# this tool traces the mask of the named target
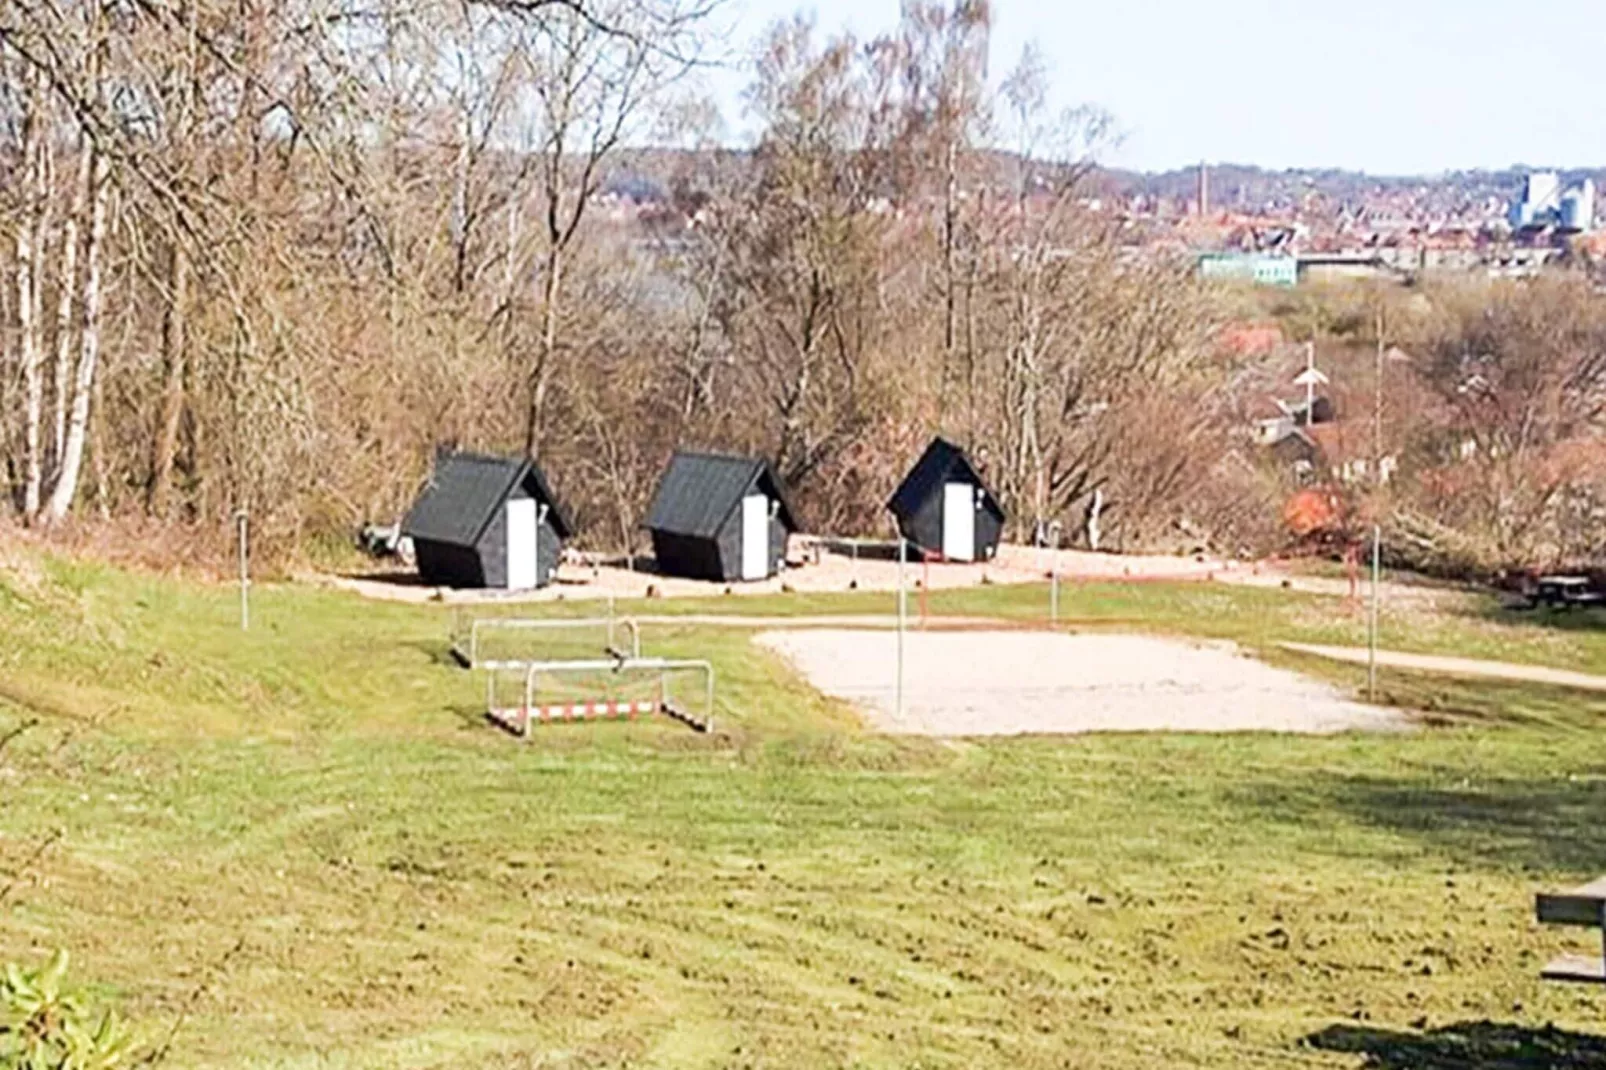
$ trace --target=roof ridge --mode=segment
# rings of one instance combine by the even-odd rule
[[[533,464],[527,456],[515,460],[511,458],[495,459],[512,470],[512,476],[504,481],[500,492],[496,497],[496,504],[488,508],[484,517],[475,531],[474,542],[478,543],[497,516],[497,506],[506,500],[514,487],[521,483]]]

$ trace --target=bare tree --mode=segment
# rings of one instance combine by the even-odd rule
[[[109,160],[104,154],[95,153],[91,168],[89,197],[90,215],[85,254],[81,343],[62,458],[45,515],[52,522],[62,520],[70,510],[77,494],[101,348],[103,297],[103,260],[111,189]]]
[[[887,337],[890,322],[881,306],[883,274],[882,248],[891,220],[885,165],[890,137],[888,71],[846,37],[817,48],[808,23],[797,20],[775,28],[750,98],[766,129],[747,190],[717,216],[726,284],[717,307],[722,329],[743,359],[739,374],[768,419],[761,442],[789,482],[798,483],[866,430],[880,391],[890,390]]]
[[[87,145],[80,140],[77,151],[78,160],[72,200],[64,224],[60,247],[54,369],[52,458],[58,472],[66,450],[68,398],[72,374],[75,331],[78,325],[75,316],[75,304],[79,289],[78,258],[80,243],[80,221],[86,210],[85,198],[91,181],[91,154]]]
[[[673,0],[628,0],[624,3],[546,7],[527,28],[525,43],[531,73],[529,88],[535,100],[532,142],[541,162],[539,185],[543,206],[540,324],[530,376],[525,448],[532,456],[539,452],[544,437],[547,399],[558,364],[565,274],[569,252],[604,178],[604,167],[627,137],[640,130],[645,110],[697,63],[698,34],[712,7]]]
[[[1606,487],[1601,486],[1599,436],[1606,409],[1606,314],[1582,280],[1540,281],[1521,285],[1505,284],[1438,293],[1443,313],[1426,331],[1422,367],[1390,367],[1396,380],[1415,374],[1425,377],[1437,404],[1417,406],[1409,423],[1388,433],[1402,439],[1414,476],[1403,490],[1402,508],[1418,512],[1432,526],[1447,526],[1483,569],[1580,562],[1598,552],[1598,512],[1606,500]]]
[[[23,110],[20,147],[23,200],[16,235],[17,354],[21,367],[23,390],[23,518],[31,522],[39,513],[44,481],[43,427],[45,390],[43,325],[44,283],[44,247],[48,234],[51,200],[50,175],[51,99],[44,71],[23,68],[22,79],[27,88],[20,94]]]
[[[925,163],[934,157],[941,160],[941,216],[939,234],[941,252],[942,350],[940,409],[948,407],[961,347],[960,306],[968,279],[960,264],[965,231],[961,224],[962,184],[976,179],[976,167],[967,174],[966,163],[987,122],[986,80],[991,12],[988,0],[956,0],[951,4],[913,0],[904,4],[897,46],[902,58],[902,104],[904,128],[900,149],[901,165],[906,171],[899,184],[904,194],[918,200],[927,190]]]

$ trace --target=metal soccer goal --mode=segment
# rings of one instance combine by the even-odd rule
[[[464,621],[454,627],[451,650],[453,657],[466,668],[492,670],[521,668],[530,664],[537,645],[550,646],[549,638],[563,633],[592,632],[601,636],[603,651],[616,659],[639,659],[642,655],[641,628],[631,617],[618,618],[611,615],[605,618],[551,619],[482,617]]]
[[[617,657],[613,658],[530,661],[522,664],[523,687],[520,704],[511,705],[499,698],[497,683],[514,665],[487,666],[487,718],[514,733],[527,738],[536,723],[636,718],[656,713],[667,715],[700,732],[712,732],[715,689],[715,669],[704,659]],[[679,681],[694,674],[697,686],[688,690]]]

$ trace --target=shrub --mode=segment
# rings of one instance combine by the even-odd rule
[[[0,1070],[111,1070],[132,1060],[132,1039],[127,1028],[110,1009],[97,1013],[89,1008],[82,994],[64,986],[69,959],[66,951],[57,951],[47,964],[35,970],[8,963],[0,974]]]

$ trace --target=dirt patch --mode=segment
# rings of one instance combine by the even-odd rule
[[[1400,713],[1352,702],[1330,687],[1244,656],[1232,645],[1122,635],[1001,632],[907,633],[904,637],[904,709],[900,716],[895,699],[896,634],[861,630],[765,631],[756,641],[788,658],[820,691],[855,704],[874,727],[889,733],[964,736],[1134,731],[1218,732],[1247,731],[1317,733],[1400,728],[1408,723]]]
[[[556,570],[557,583],[540,591],[452,590],[425,585],[415,573],[399,567],[362,576],[306,575],[301,579],[380,600],[420,603],[485,604],[652,597],[669,598],[775,594],[897,590],[900,568],[892,544],[866,544],[861,554],[814,549],[814,542],[795,537],[792,564],[777,577],[755,582],[718,583],[675,578],[605,563],[564,563]],[[906,590],[945,590],[993,584],[1042,583],[1053,570],[1065,581],[1207,580],[1238,572],[1253,573],[1255,565],[1174,556],[1097,554],[1071,550],[1052,551],[1007,545],[1000,546],[996,560],[980,563],[906,561],[902,569]]]

